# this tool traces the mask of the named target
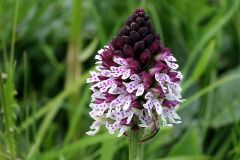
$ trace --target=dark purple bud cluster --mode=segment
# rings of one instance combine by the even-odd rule
[[[125,26],[121,30],[118,35],[118,36],[113,39],[112,44],[113,47],[119,55],[119,53],[122,53],[123,58],[133,58],[138,61],[140,61],[143,65],[147,64],[150,59],[155,55],[160,52],[161,47],[160,38],[158,34],[155,34],[149,17],[144,11],[143,9],[137,9],[128,19],[125,24]]]

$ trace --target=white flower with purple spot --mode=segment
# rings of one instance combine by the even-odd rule
[[[132,80],[131,82],[127,83],[123,83],[126,87],[127,92],[132,93],[135,91],[136,91],[136,96],[140,96],[143,95],[144,91],[144,86],[142,82],[141,84],[141,79],[139,75],[135,74],[134,74],[130,76],[130,80]]]
[[[161,115],[162,111],[162,107],[161,104],[162,100],[159,100],[154,98],[152,93],[150,92],[149,92],[145,95],[145,99],[147,100],[145,104],[143,104],[143,106],[146,110],[147,109],[148,112],[150,117],[151,117],[151,115],[153,107],[155,107],[155,109],[158,115]]]
[[[181,88],[180,84],[183,78],[182,72],[177,71],[178,66],[177,61],[171,52],[171,49],[164,47],[159,38],[155,33],[148,33],[147,31],[152,30],[151,25],[146,28],[141,28],[146,20],[143,18],[138,18],[138,22],[132,19],[128,20],[125,26],[121,31],[118,36],[114,38],[112,42],[99,51],[95,58],[97,61],[96,71],[91,71],[90,73],[91,77],[87,79],[87,83],[90,83],[90,88],[92,91],[90,107],[91,108],[90,115],[94,120],[93,124],[90,127],[90,131],[87,132],[88,135],[94,135],[99,131],[101,126],[105,126],[110,134],[113,134],[117,132],[118,136],[124,135],[128,135],[129,130],[141,130],[145,131],[150,130],[151,134],[146,136],[151,137],[157,133],[159,129],[159,126],[171,126],[175,124],[181,123],[181,118],[176,112],[176,110],[183,101],[181,94]],[[130,25],[133,21],[140,24],[140,29],[136,31],[132,27],[135,25]],[[137,10],[135,14],[141,17],[145,14],[143,10]],[[145,136],[143,139],[147,139]]]

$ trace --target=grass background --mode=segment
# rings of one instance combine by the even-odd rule
[[[185,77],[183,83],[183,97],[188,100],[179,109],[179,113],[183,119],[183,123],[173,128],[161,128],[158,134],[151,140],[145,143],[145,160],[152,160],[160,159],[165,160],[240,160],[240,36],[240,0],[141,0],[123,0],[119,1],[109,0],[68,0],[0,0],[0,159],[7,160],[48,160],[52,159],[65,160],[126,160],[128,156],[128,142],[126,137],[117,138],[108,134],[104,128],[95,137],[90,137],[85,134],[93,120],[88,116],[90,93],[89,86],[85,83],[89,71],[94,65],[94,55],[96,51],[108,43],[121,27],[129,15],[138,7],[143,7],[150,15],[156,31],[160,34],[165,46],[171,47],[175,56],[179,61],[180,67]]]

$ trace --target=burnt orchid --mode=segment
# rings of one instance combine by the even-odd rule
[[[90,116],[95,120],[87,133],[89,135],[95,135],[99,130],[101,126],[105,126],[110,134],[117,132],[119,136],[128,135],[128,131],[149,130],[147,137],[151,137],[156,134],[160,126],[171,126],[175,124],[181,123],[181,117],[175,112],[179,105],[183,100],[180,93],[181,89],[180,83],[183,77],[180,71],[177,71],[178,66],[170,48],[164,47],[160,40],[159,35],[154,32],[149,16],[145,13],[143,9],[137,9],[128,19],[119,33],[109,44],[99,51],[95,58],[97,61],[96,71],[90,71],[91,77],[87,79],[87,83],[91,84],[92,95]]]

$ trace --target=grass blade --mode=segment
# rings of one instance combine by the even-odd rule
[[[62,148],[58,149],[54,149],[45,153],[44,152],[41,156],[42,158],[40,159],[46,159],[48,160],[55,159],[61,155],[73,154],[77,152],[79,152],[79,150],[87,147],[91,145],[93,145],[107,140],[111,140],[117,138],[113,135],[109,135],[107,132],[107,134],[97,135],[93,137],[88,137],[82,138],[82,139],[70,144],[66,145]]]
[[[14,113],[13,108],[15,104],[14,93],[15,92],[13,82],[13,70],[15,69],[9,68],[8,68],[6,84],[4,84],[2,77],[1,75],[0,78],[0,104],[3,108],[5,121],[6,123],[6,130],[7,136],[6,138],[10,153],[11,159],[15,160],[16,158],[15,146],[14,141],[14,134],[15,126],[13,117]],[[0,66],[0,73],[2,73],[2,70]]]
[[[209,63],[212,56],[215,52],[214,53],[215,45],[215,40],[211,40],[213,41],[210,41],[206,49],[203,53],[199,60],[198,61],[190,78],[188,79],[187,79],[186,83],[183,84],[183,90],[185,90],[185,91],[200,77],[204,72],[208,65],[208,63]]]
[[[90,6],[90,8],[92,12],[94,19],[95,17],[96,26],[98,27],[96,27],[98,31],[100,37],[100,41],[102,47],[103,46],[106,44],[107,40],[105,31],[103,26],[102,23],[101,17],[98,15],[100,15],[97,9],[95,4],[94,4],[93,0],[89,0],[91,1],[88,1]]]
[[[116,146],[116,139],[110,139],[108,140],[103,142],[101,148],[101,156],[100,160],[112,160],[113,158],[114,153],[117,147]]]
[[[18,15],[19,11],[18,13],[19,7],[19,0],[16,0],[15,2],[15,6],[14,15],[13,22],[12,37],[11,43],[10,56],[10,64],[11,66],[15,64],[13,64],[14,62],[14,57],[15,47],[16,35],[16,31],[17,23]]]
[[[76,91],[85,81],[88,76],[88,72],[84,74],[83,74],[80,80],[81,81],[76,82],[73,84],[70,85],[72,86],[66,89],[65,89],[49,102],[38,110],[38,111],[23,122],[21,124],[18,128],[18,129],[20,132],[24,130],[31,125],[36,121],[39,119],[50,110],[52,109],[53,105],[54,104],[60,100],[62,100],[64,99]]]
[[[230,82],[231,81],[238,79],[240,79],[240,75],[233,75],[231,76],[226,76],[218,80],[214,83],[213,83],[210,85],[202,89],[196,93],[192,96],[188,98],[188,100],[184,103],[182,105],[179,109],[180,110],[185,108],[195,101],[196,100],[210,91],[211,91],[216,88],[222,85]]]
[[[94,53],[94,50],[95,52],[97,46],[99,42],[99,40],[96,36],[92,41],[82,52],[83,53],[79,55],[79,58],[80,62],[83,62],[89,59]]]
[[[43,121],[41,124],[41,125],[36,136],[36,140],[34,144],[32,146],[28,154],[27,159],[31,159],[34,154],[38,149],[43,139],[50,124],[57,112],[60,108],[61,104],[65,98],[78,90],[78,88],[85,82],[85,78],[87,77],[81,77],[81,80],[72,85],[63,91],[57,96],[52,100],[49,102],[44,106],[42,107],[46,110],[43,110],[48,112]],[[27,122],[23,123],[21,129],[24,129],[28,127],[30,122],[31,123],[32,123],[37,120],[35,119],[38,117],[29,117],[27,120]],[[43,112],[42,110],[41,114]]]
[[[202,49],[207,42],[214,36],[215,36],[222,27],[227,23],[237,10],[239,7],[240,1],[234,1],[234,2],[228,12],[221,16],[220,17],[217,22],[212,25],[200,39],[199,41],[189,55],[190,55],[185,66],[184,67],[183,71],[184,75],[187,75],[188,72],[191,67],[191,66],[198,54]]]
[[[70,126],[66,135],[66,137],[64,141],[64,144],[68,143],[72,138],[73,138],[74,134],[78,128],[77,126],[82,114],[83,114],[83,112],[85,108],[86,102],[88,102],[89,99],[88,99],[90,95],[90,90],[91,89],[87,88],[81,93],[84,93],[82,99],[79,104],[77,109],[74,113],[73,118],[72,116]]]
[[[81,14],[84,12],[80,12],[84,8],[82,7],[83,3],[82,0],[73,0],[72,3],[72,10],[71,25],[69,41],[68,46],[66,61],[67,68],[66,75],[65,87],[67,87],[69,86],[76,81],[78,81],[80,76],[80,70],[81,66],[79,60],[79,51],[81,50],[82,44],[81,45],[82,42],[80,30],[82,22],[83,15]]]

